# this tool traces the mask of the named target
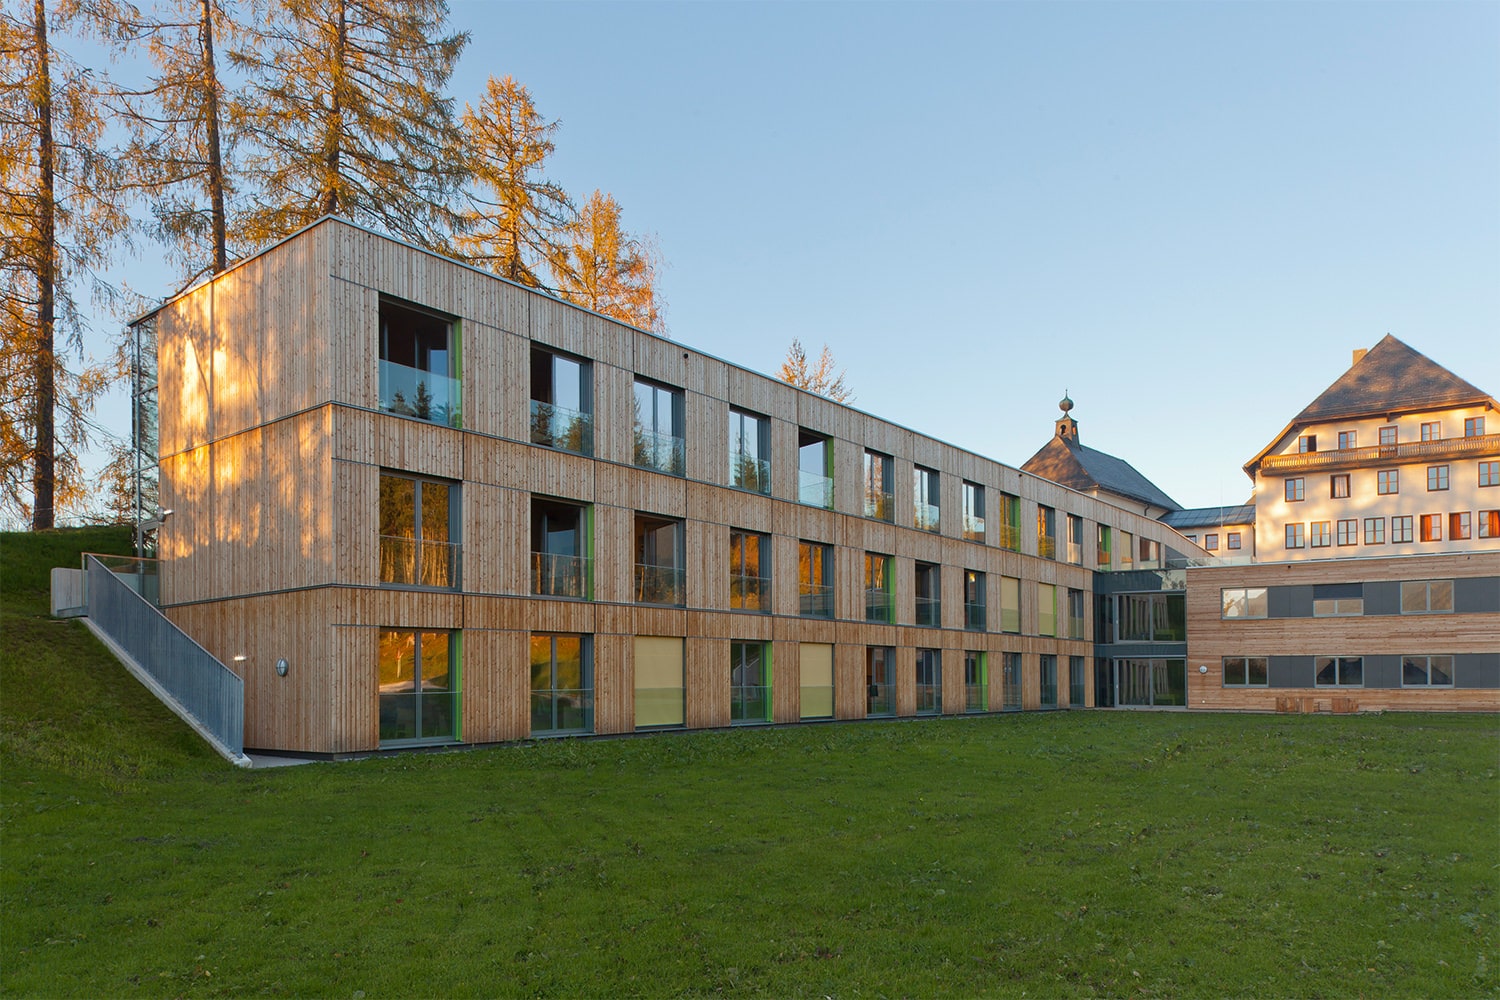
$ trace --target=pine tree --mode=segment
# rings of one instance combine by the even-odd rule
[[[777,378],[796,386],[825,396],[838,402],[853,402],[854,392],[845,385],[845,371],[837,368],[837,364],[828,346],[824,344],[816,363],[810,367],[805,351],[799,339],[794,339],[788,350],[788,354],[777,374]]]
[[[596,190],[566,230],[560,253],[551,262],[558,290],[568,300],[642,329],[664,332],[660,296],[656,287],[658,263],[656,254],[648,244],[620,230],[620,208],[612,196]]]
[[[452,120],[452,100],[441,96],[468,33],[444,34],[448,12],[443,0],[277,0],[263,18],[255,22],[230,58],[250,78],[243,98],[232,108],[231,121],[255,147],[244,156],[245,178],[254,184],[254,204],[237,226],[248,243],[256,246],[284,236],[326,214],[338,214],[422,246],[447,250],[455,214],[451,203],[463,176],[459,134]]]
[[[537,264],[557,257],[560,237],[574,212],[565,190],[544,178],[544,164],[555,148],[551,138],[558,126],[537,113],[528,89],[508,76],[498,80],[491,76],[477,109],[466,104],[461,120],[471,173],[480,190],[472,194],[455,243],[461,257],[504,277],[532,287],[542,287]]]
[[[0,503],[10,514],[28,517],[34,530],[53,528],[59,508],[77,501],[86,491],[76,457],[88,438],[87,416],[107,381],[104,369],[89,366],[67,367],[69,353],[82,354],[83,321],[73,291],[84,286],[97,298],[110,293],[94,274],[129,221],[119,202],[120,179],[114,162],[100,151],[105,127],[94,79],[51,44],[48,37],[79,13],[72,4],[50,17],[45,0],[34,0],[28,21],[19,9],[0,14],[0,255],[0,466]]]

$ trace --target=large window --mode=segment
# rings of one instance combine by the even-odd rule
[[[772,721],[772,681],[770,645],[762,642],[731,642],[731,667],[730,672],[731,694],[731,723],[736,724],[763,723]]]
[[[938,471],[915,465],[913,476],[913,526],[920,530],[935,532],[940,531],[940,483]]]
[[[829,618],[833,617],[833,560],[832,547],[822,543],[803,540],[799,542],[799,613],[804,616]]]
[[[593,731],[593,693],[592,644],[589,635],[534,633],[531,637],[531,734],[586,733]]]
[[[1185,596],[1180,593],[1144,593],[1140,594],[1122,594],[1117,596],[1116,642],[1185,642]]]
[[[833,648],[832,644],[802,643],[799,648],[800,672],[800,715],[801,719],[830,718],[834,715]]]
[[[1012,551],[1021,551],[1021,499],[1017,496],[1002,492],[1001,501],[1000,547]]]
[[[1022,709],[1022,655],[1017,652],[1003,652],[1002,657],[1002,706],[1004,711],[1018,711]]]
[[[458,324],[454,319],[419,308],[382,299],[379,306],[379,397],[381,410],[456,427],[461,425],[461,380]]]
[[[939,714],[942,710],[942,681],[941,652],[936,649],[917,649],[916,654],[916,710],[918,715],[930,715]]]
[[[1227,619],[1253,619],[1266,618],[1268,614],[1268,588],[1221,588],[1221,617]]]
[[[1112,563],[1112,544],[1111,529],[1108,525],[1098,524],[1096,528],[1097,536],[1097,552],[1096,557],[1097,567],[1101,570],[1108,570]]]
[[[738,530],[730,530],[730,608],[768,613],[771,609],[770,537],[764,534]]]
[[[1128,571],[1132,569],[1134,564],[1133,557],[1134,536],[1131,532],[1120,531],[1119,543],[1116,549],[1118,556],[1119,570]]]
[[[1071,707],[1086,707],[1086,661],[1084,656],[1070,656],[1069,661],[1069,703]]]
[[[867,449],[864,454],[865,516],[889,522],[893,521],[894,510],[893,491],[893,460],[890,456]]]
[[[593,454],[593,410],[591,364],[587,361],[534,346],[531,353],[531,392],[530,409],[531,439],[533,443],[585,455]]]
[[[1042,636],[1057,636],[1057,586],[1050,584],[1038,583],[1037,588],[1038,599],[1037,612],[1037,633]]]
[[[891,556],[867,552],[865,556],[865,599],[866,621],[893,623],[892,604],[891,571],[893,560]]]
[[[1036,529],[1037,537],[1037,555],[1043,558],[1052,559],[1056,558],[1056,512],[1053,508],[1038,504]]]
[[[685,472],[684,401],[681,389],[638,379],[635,381],[633,398],[634,416],[634,465],[680,476]]]
[[[1068,619],[1067,637],[1074,639],[1085,639],[1085,609],[1084,592],[1080,589],[1068,588],[1067,593],[1067,605]]]
[[[826,509],[832,509],[834,504],[832,457],[832,444],[828,436],[799,427],[798,472],[798,498],[801,503]]]
[[[1058,694],[1057,657],[1052,654],[1041,654],[1039,658],[1040,692],[1040,707],[1044,709],[1058,709]]]
[[[379,738],[382,743],[451,741],[457,739],[458,634],[448,631],[427,631],[381,629],[378,639]]]
[[[965,708],[966,712],[988,712],[988,689],[987,654],[979,651],[964,651]]]
[[[1226,687],[1237,687],[1254,686],[1263,687],[1268,685],[1268,661],[1266,657],[1225,657],[1222,661],[1222,685]]]
[[[1453,611],[1453,596],[1454,584],[1452,580],[1430,580],[1426,581],[1403,581],[1401,585],[1401,614],[1448,613]]]
[[[1067,536],[1067,562],[1074,564],[1081,565],[1083,561],[1083,520],[1080,516],[1070,514],[1066,516]]]
[[[634,642],[634,679],[635,723],[638,729],[684,725],[684,640],[680,638],[637,636]]]
[[[915,562],[915,623],[920,626],[937,627],[941,625],[941,570],[939,565],[931,563]]]
[[[685,562],[683,550],[683,524],[680,520],[663,518],[637,512],[635,520],[635,534],[634,543],[636,563],[635,584],[635,600],[641,603],[669,605],[683,605],[685,598]]]
[[[1315,584],[1313,588],[1313,617],[1337,617],[1362,616],[1364,611],[1363,594],[1363,583],[1339,583],[1337,584]]]
[[[1315,686],[1347,686],[1358,687],[1363,685],[1362,666],[1362,657],[1318,656],[1314,658],[1315,674]]]
[[[457,543],[459,522],[458,486],[451,483],[383,472],[379,476],[379,540],[380,582],[390,584],[451,589],[459,585],[459,547]]]
[[[531,592],[537,595],[588,599],[592,597],[591,510],[581,505],[533,497],[531,517]]]
[[[1409,655],[1403,657],[1402,687],[1450,687],[1454,685],[1453,657],[1449,655]]]
[[[963,537],[968,541],[985,542],[985,492],[983,486],[965,480],[962,485],[963,521]]]
[[[729,422],[729,482],[731,486],[767,495],[771,491],[769,428],[769,418],[731,407]]]
[[[889,647],[873,647],[867,647],[866,681],[868,717],[886,717],[894,715],[894,650]]]
[[[1007,633],[1019,633],[1021,628],[1020,580],[1016,578],[1001,576],[1000,581],[1000,631]]]
[[[1115,680],[1114,703],[1121,707],[1181,707],[1186,705],[1186,661],[1182,659],[1155,658],[1113,660]]]
[[[984,572],[966,569],[964,573],[964,629],[983,632],[987,627],[987,578]]]

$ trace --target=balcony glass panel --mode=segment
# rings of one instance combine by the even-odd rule
[[[532,552],[532,593],[537,595],[576,598],[588,598],[591,562],[587,557],[543,552]]]
[[[649,431],[636,428],[634,440],[634,462],[637,466],[652,469],[674,475],[683,475],[685,470],[685,441],[683,437]]]
[[[914,507],[914,525],[917,529],[932,532],[939,532],[940,520],[940,509],[938,505],[927,503],[916,503]]]
[[[833,506],[833,480],[829,477],[799,468],[799,501],[804,504],[831,510]]]
[[[731,454],[731,485],[741,489],[764,494],[769,494],[771,490],[770,465],[769,461],[755,458],[750,452],[739,451]]]
[[[434,372],[413,368],[382,359],[379,363],[380,409],[386,412],[414,417],[454,427],[461,426],[461,384],[458,379]]]
[[[637,563],[635,578],[636,601],[640,603],[668,605],[680,605],[684,604],[685,584],[685,571],[678,567]]]
[[[867,589],[866,594],[866,620],[871,621],[888,623],[892,620],[889,595],[885,589]]]
[[[380,580],[386,583],[453,589],[457,585],[460,548],[457,543],[393,536],[380,536]]]
[[[592,414],[533,399],[530,403],[531,421],[531,439],[533,443],[588,456],[593,453],[593,433]]]
[[[969,630],[982,631],[987,627],[987,608],[985,603],[965,603],[965,628]]]
[[[915,604],[915,620],[917,625],[935,627],[940,626],[940,600],[936,598],[917,597]]]
[[[833,614],[833,595],[831,586],[804,583],[800,584],[799,602],[799,612],[801,616],[831,618]]]

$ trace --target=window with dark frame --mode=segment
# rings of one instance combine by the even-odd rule
[[[1331,526],[1329,521],[1315,521],[1309,523],[1309,541],[1310,547],[1329,547],[1332,542]]]
[[[1285,524],[1285,548],[1290,549],[1301,549],[1306,547],[1305,536],[1306,529],[1304,524],[1299,522]]]
[[[1443,515],[1439,513],[1419,515],[1420,538],[1421,542],[1434,542],[1442,540],[1442,527]]]
[[[1350,497],[1350,474],[1335,474],[1330,477],[1330,494],[1332,499],[1344,499]]]
[[[1448,520],[1448,535],[1450,540],[1468,540],[1471,536],[1471,512],[1450,512]]]
[[[1480,510],[1477,514],[1477,538],[1500,538],[1500,510]]]
[[[770,536],[757,532],[730,529],[730,609],[771,613]]]
[[[1391,540],[1392,544],[1405,543],[1412,543],[1414,536],[1414,518],[1410,515],[1400,515],[1391,517]]]
[[[1229,532],[1226,541],[1226,547],[1231,550],[1237,550],[1241,549],[1241,532]]]
[[[1352,449],[1357,447],[1357,431],[1342,431],[1338,433],[1338,449],[1343,450]]]
[[[1478,487],[1491,487],[1500,486],[1500,461],[1479,461],[1478,466]]]
[[[1285,479],[1284,488],[1284,498],[1286,502],[1294,502],[1303,501],[1305,497],[1305,479],[1300,477]]]
[[[1422,422],[1420,429],[1420,440],[1424,442],[1441,440],[1441,422]]]
[[[1464,436],[1467,438],[1472,437],[1485,436],[1485,419],[1482,415],[1476,417],[1466,418],[1464,422]]]
[[[1454,656],[1445,655],[1403,655],[1402,687],[1454,687]]]
[[[1448,613],[1453,612],[1453,602],[1454,580],[1423,580],[1419,581],[1401,581],[1401,614]]]
[[[381,472],[379,478],[379,580],[383,584],[455,590],[459,586],[460,548],[458,542],[460,523],[459,484],[395,472]]]
[[[1399,494],[1399,470],[1379,470],[1377,474],[1377,495],[1394,495]]]
[[[1397,445],[1399,440],[1398,429],[1394,424],[1388,426],[1384,426],[1379,429],[1379,444],[1383,447],[1388,447]]]
[[[1316,435],[1304,435],[1299,437],[1298,442],[1298,453],[1311,453],[1317,451],[1317,440]]]
[[[893,459],[889,456],[866,448],[864,458],[865,502],[864,516],[888,522],[893,522],[894,513],[893,486]]]
[[[1364,545],[1385,544],[1385,518],[1381,517],[1364,518]]]
[[[1450,473],[1450,466],[1446,465],[1431,466],[1427,467],[1427,491],[1445,491],[1449,489]]]
[[[1222,661],[1222,687],[1268,686],[1268,659],[1264,657],[1224,657]]]
[[[1314,686],[1363,687],[1363,658],[1344,656],[1318,656],[1314,658],[1315,674]]]
[[[456,318],[383,298],[379,302],[379,402],[382,411],[456,427],[461,426],[461,389],[458,322]]]

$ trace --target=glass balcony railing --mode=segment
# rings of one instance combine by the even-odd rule
[[[892,685],[878,683],[868,685],[867,700],[867,717],[873,717],[893,716],[894,712],[893,691]]]
[[[531,695],[531,735],[575,733],[588,733],[593,731],[594,695],[592,689],[559,689],[543,691],[533,691]]]
[[[1009,524],[1001,524],[999,532],[1000,536],[999,541],[1000,547],[1012,551],[1020,551],[1021,532],[1018,526]]]
[[[771,610],[771,581],[768,577],[748,576],[730,576],[730,608],[738,610],[749,610],[767,613]]]
[[[685,585],[685,572],[682,568],[647,564],[637,564],[635,575],[635,596],[638,603],[669,605],[680,605],[684,603]]]
[[[971,683],[965,685],[966,700],[965,707],[967,712],[987,712],[987,685]]]
[[[935,715],[941,712],[941,689],[940,685],[919,684],[916,687],[916,714],[921,715]]]
[[[964,517],[963,536],[965,540],[980,542],[985,541],[985,523],[983,518],[971,516]]]
[[[379,539],[380,579],[382,583],[452,589],[457,587],[460,549],[458,543],[381,535]]]
[[[731,721],[735,724],[765,723],[771,721],[772,715],[771,687],[767,686],[739,686],[731,688]]]
[[[454,427],[461,426],[461,386],[459,381],[444,374],[416,369],[381,359],[379,363],[379,389],[380,409],[386,412],[410,416]]]
[[[592,414],[567,408],[536,400],[531,400],[531,439],[533,443],[583,455],[593,455],[593,431]]]
[[[634,434],[634,465],[680,476],[685,474],[685,438],[648,431],[638,427]]]
[[[913,526],[919,530],[937,533],[940,529],[940,509],[938,505],[927,503],[914,503]]]
[[[978,631],[984,631],[987,626],[987,604],[982,603],[965,603],[965,622],[964,627],[969,630]]]
[[[866,593],[866,621],[891,623],[892,618],[890,596],[885,589],[868,589]]]
[[[825,509],[833,509],[833,480],[829,477],[799,469],[799,501],[804,504]]]
[[[539,552],[532,552],[532,569],[531,592],[536,595],[575,598],[587,598],[590,594],[590,577],[591,561],[588,557]]]
[[[915,601],[915,623],[920,626],[936,627],[940,625],[941,608],[939,599],[918,597]]]
[[[1085,639],[1085,626],[1083,617],[1070,617],[1068,620],[1069,624],[1068,637],[1075,639]]]
[[[1069,542],[1067,548],[1067,561],[1072,564],[1081,565],[1083,560],[1082,555],[1082,548],[1081,543]]]
[[[1056,555],[1056,539],[1051,536],[1038,536],[1038,556],[1049,559],[1055,559]]]
[[[833,600],[832,587],[814,584],[802,583],[800,587],[799,600],[799,614],[806,617],[832,618],[833,614]]]
[[[892,493],[867,487],[865,493],[865,503],[864,512],[866,517],[872,518],[889,522],[893,522],[894,502]]]
[[[730,459],[730,484],[737,488],[768,495],[771,489],[770,461],[758,459],[745,452],[735,452]]]

